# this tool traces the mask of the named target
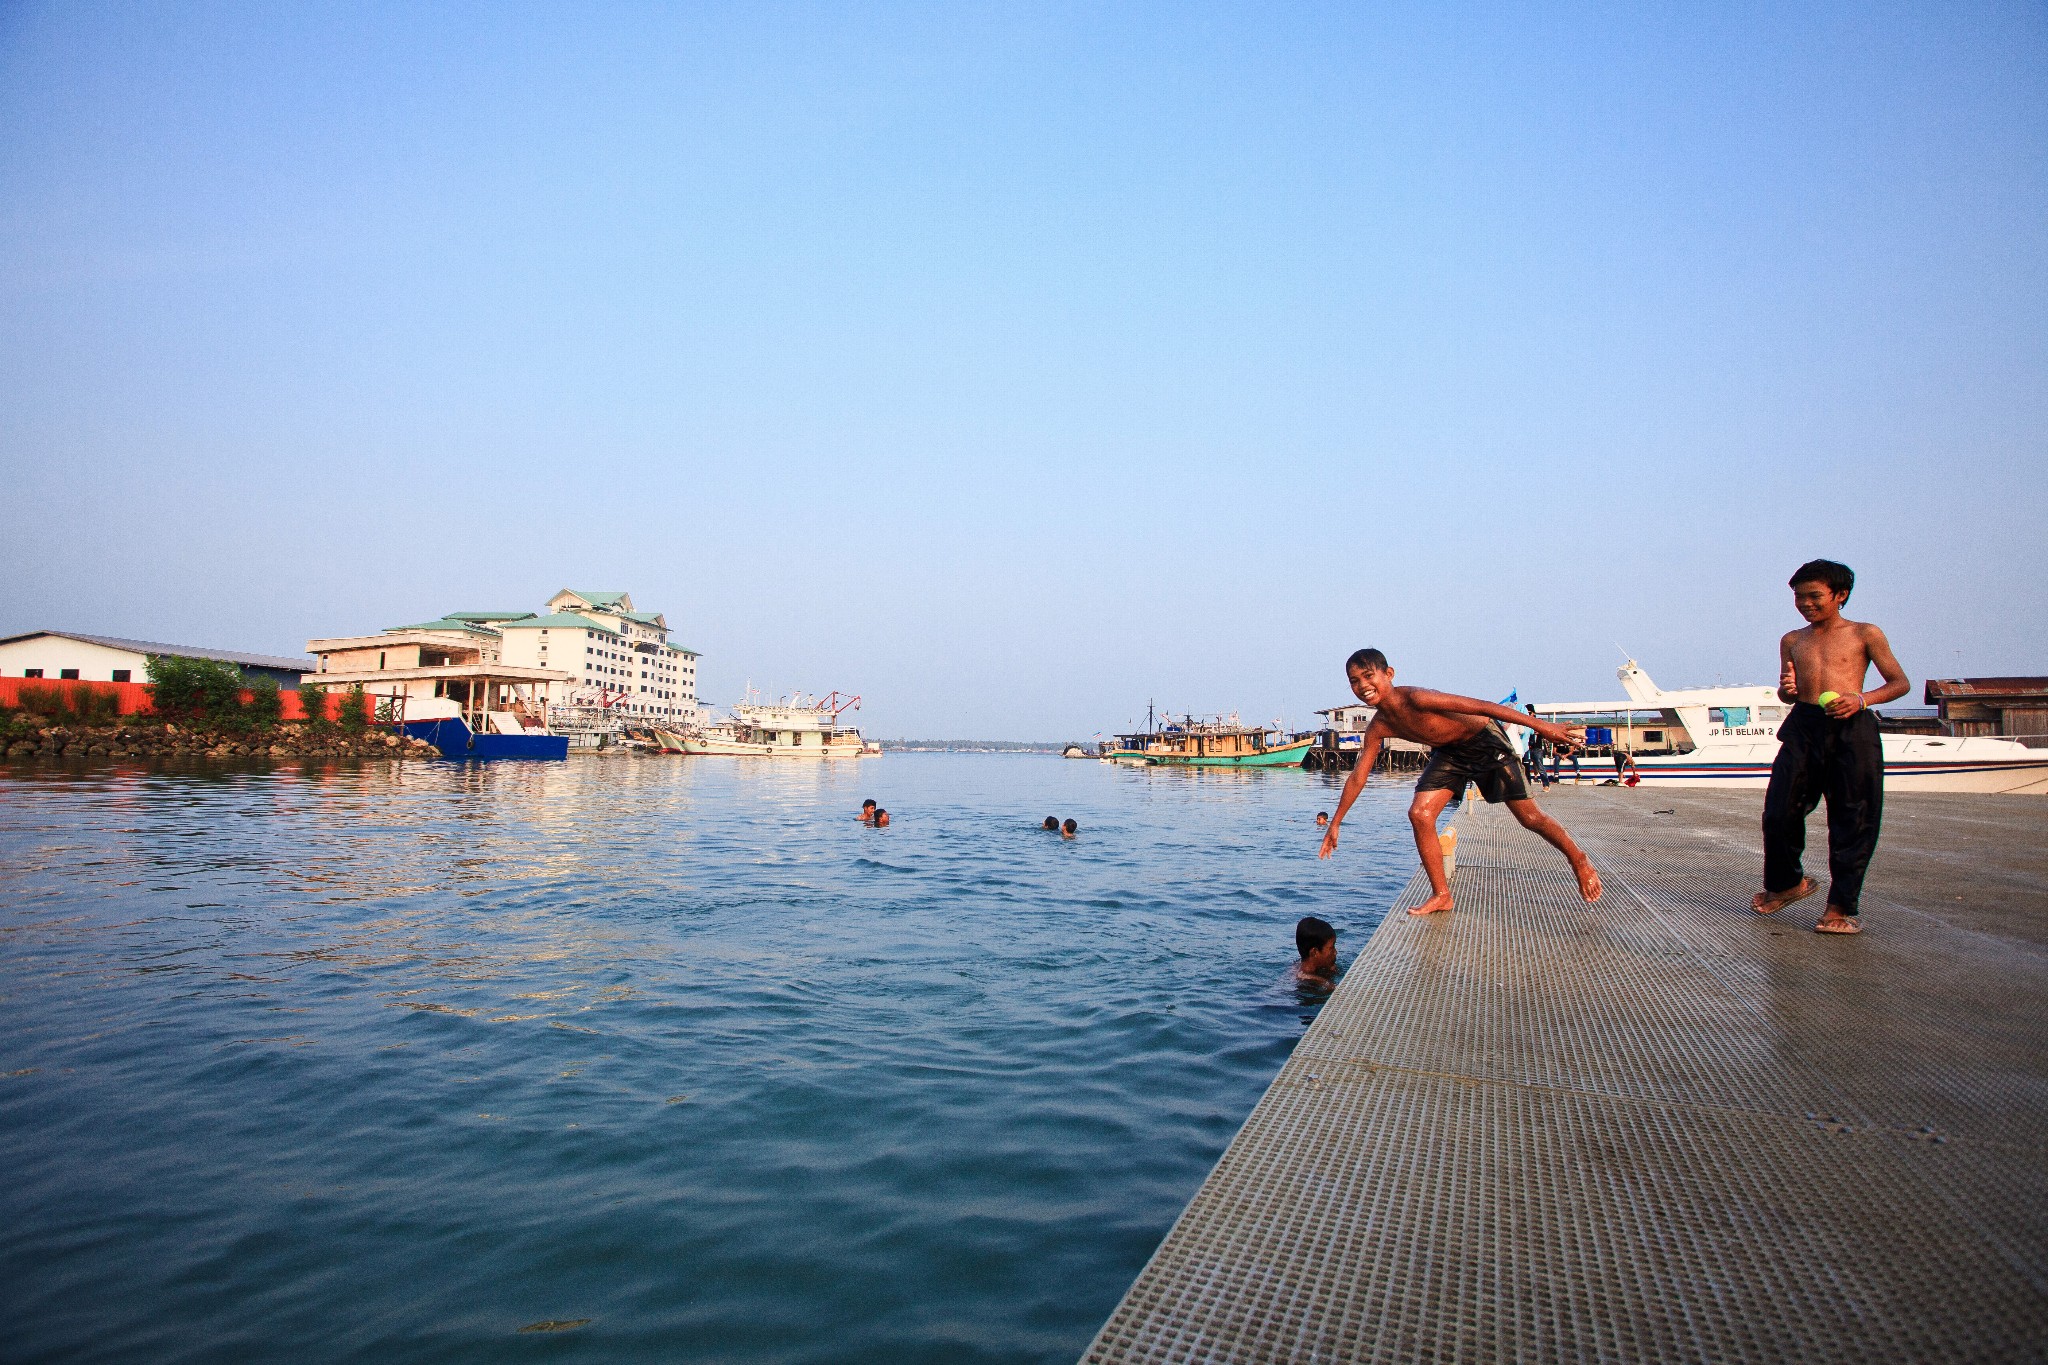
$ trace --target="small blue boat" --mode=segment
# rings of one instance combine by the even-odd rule
[[[564,759],[569,756],[569,738],[524,724],[511,712],[483,712],[483,720],[495,729],[475,732],[453,703],[434,698],[422,706],[416,702],[414,715],[400,721],[397,728],[412,739],[422,739],[437,748],[444,759]],[[417,710],[434,710],[456,713],[421,717]]]

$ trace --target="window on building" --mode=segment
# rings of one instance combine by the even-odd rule
[[[126,683],[132,681],[132,671],[127,669],[112,670],[111,681],[118,683]]]
[[[23,678],[35,678],[39,679],[44,677],[44,670],[40,668],[30,668],[23,671]]]
[[[380,651],[379,656],[378,669],[381,671],[386,668],[386,652]]]
[[[77,680],[80,676],[80,670],[75,668],[69,669],[61,669],[59,675],[60,679],[67,680]]]

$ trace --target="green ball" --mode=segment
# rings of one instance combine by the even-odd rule
[[[1822,706],[1826,706],[1839,699],[1840,694],[1834,691],[1824,691],[1818,699],[1818,703]]]

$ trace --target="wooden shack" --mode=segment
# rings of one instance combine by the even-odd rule
[[[1928,680],[1924,689],[1924,703],[1936,707],[1943,732],[1955,736],[2041,737],[2038,742],[2048,743],[2048,677],[2034,676]]]

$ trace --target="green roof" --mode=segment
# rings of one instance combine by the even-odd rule
[[[505,629],[520,629],[550,627],[585,628],[599,630],[608,630],[602,624],[576,613],[556,613],[545,616],[528,616],[518,620],[505,623]]]
[[[629,613],[618,613],[626,618],[648,625],[661,625],[658,613]]]
[[[447,613],[447,619],[486,624],[523,619],[533,616],[534,613],[523,611],[459,611]]]
[[[472,621],[460,619],[451,616],[437,619],[432,621],[386,628],[387,633],[409,630],[465,631],[482,635],[496,637],[500,632]]]
[[[571,589],[570,591],[594,607],[606,607],[613,606],[628,595],[625,591],[611,592],[590,592]]]

